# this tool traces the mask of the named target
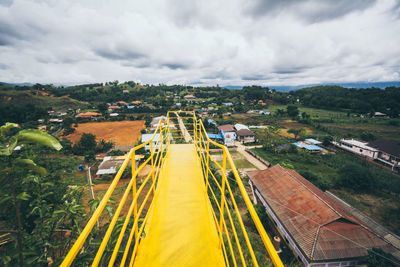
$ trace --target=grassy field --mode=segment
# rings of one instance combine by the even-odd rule
[[[322,118],[326,119],[335,118],[337,119],[342,118],[347,118],[347,112],[341,111],[335,111],[320,109],[298,106],[299,110],[301,113],[305,112],[311,116],[311,118]],[[287,106],[288,105],[272,105],[267,107],[273,113],[274,113],[279,109],[281,109],[286,110]]]
[[[278,125],[285,129],[294,128],[302,128],[306,129],[308,135],[315,135],[315,137],[330,135],[339,138],[356,138],[362,140],[366,134],[371,134],[378,138],[384,138],[400,140],[400,119],[376,118],[364,118],[356,117],[343,111],[334,111],[297,106],[301,112],[305,112],[311,117],[311,124],[305,124],[294,121],[287,117],[279,117],[272,115],[246,114],[248,113],[233,114],[229,117],[227,122],[232,123],[242,123],[248,125]],[[278,109],[286,110],[287,105],[273,105],[267,107],[274,115]],[[282,135],[289,137],[294,137],[286,134],[285,130],[282,130]]]
[[[361,139],[364,133],[369,133],[373,134],[376,138],[383,138],[399,140],[400,142],[400,131],[399,126],[392,125],[380,123],[377,123],[373,121],[367,122],[356,122],[354,121],[352,122],[324,123],[321,124],[328,129],[331,133],[337,136],[348,137],[355,137]]]

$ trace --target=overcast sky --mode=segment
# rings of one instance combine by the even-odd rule
[[[400,0],[262,0],[155,0],[147,1],[111,0],[0,0],[0,82],[30,82],[71,84],[76,83],[135,80],[145,83],[224,85],[244,85],[249,84],[272,85],[292,85],[334,82],[381,81],[400,81]]]

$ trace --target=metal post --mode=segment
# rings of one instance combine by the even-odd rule
[[[208,180],[209,170],[210,172],[209,167],[209,156],[210,158],[209,149],[209,141],[207,138],[207,151],[206,149],[207,154],[206,167],[206,191],[208,187]]]
[[[226,149],[223,149],[223,166],[222,173],[221,198],[221,203],[220,208],[221,206],[220,217],[220,227],[219,225],[220,231],[220,246],[223,241],[222,236],[223,223],[224,211],[225,201],[225,197],[224,190],[225,192],[226,174],[226,161],[227,157],[226,153]]]
[[[93,200],[95,196],[94,195],[93,187],[92,182],[90,168],[92,167],[88,167],[87,170],[87,181],[89,186],[89,190],[90,198],[91,199]]]
[[[152,171],[151,169],[152,175],[152,181],[154,184],[154,178],[155,180],[154,173],[154,159],[153,144],[153,140],[151,143],[151,155],[150,153],[151,161],[151,167]],[[155,189],[153,186],[153,196],[154,198]]]
[[[136,199],[135,198],[137,185],[137,181],[135,173],[136,171],[136,163],[135,150],[133,150],[131,161],[131,165],[132,179],[133,180],[132,187],[132,200]],[[138,215],[137,212],[137,200],[136,203],[134,205],[134,209],[133,214],[135,219],[136,219]],[[136,227],[135,232],[135,236],[138,236],[138,227]]]

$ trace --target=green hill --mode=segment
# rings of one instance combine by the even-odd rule
[[[45,108],[51,107],[56,110],[71,108],[77,108],[81,107],[86,104],[86,103],[71,98],[67,96],[58,97],[52,96],[40,95],[36,95],[30,92],[13,90],[0,90],[0,105],[21,105],[32,104],[38,107]]]

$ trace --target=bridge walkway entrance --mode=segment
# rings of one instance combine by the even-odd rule
[[[168,150],[155,196],[154,203],[144,230],[145,234],[140,243],[134,266],[225,266],[223,252],[218,238],[217,227],[213,217],[212,208],[206,192],[201,165],[196,153],[195,144],[171,144]]]

